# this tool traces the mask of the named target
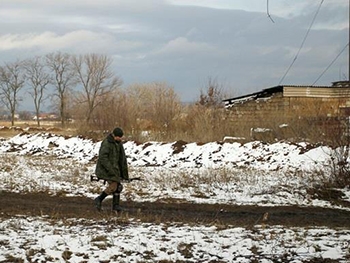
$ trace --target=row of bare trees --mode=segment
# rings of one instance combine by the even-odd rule
[[[62,128],[66,126],[68,118],[73,118],[81,132],[92,130],[107,130],[112,128],[116,125],[124,127],[127,133],[138,139],[147,135],[149,139],[157,139],[162,140],[178,138],[185,140],[194,140],[207,141],[222,138],[225,132],[223,128],[224,110],[222,106],[223,90],[215,79],[209,79],[207,86],[200,94],[198,100],[192,103],[184,104],[171,86],[162,82],[134,84],[122,89],[122,80],[112,70],[112,60],[109,56],[96,54],[74,55],[58,52],[21,61],[17,61],[0,66],[0,96],[2,104],[11,114],[11,121],[13,126],[18,105],[21,101],[20,91],[25,88],[32,99],[35,109],[37,123],[40,127],[40,115],[43,104],[46,100],[50,99],[54,109],[59,113]],[[223,132],[218,132],[219,127]]]
[[[71,102],[86,104],[86,121],[89,122],[94,111],[101,101],[101,97],[109,93],[119,87],[122,83],[119,77],[115,76],[111,68],[112,60],[105,55],[90,54],[82,55],[72,55],[65,53],[58,52],[21,61],[20,60],[10,63],[6,63],[0,67],[0,96],[3,106],[10,112],[12,125],[14,124],[14,118],[18,105],[21,100],[19,94],[24,87],[28,87],[28,92],[33,100],[38,123],[40,127],[40,120],[39,115],[44,101],[50,98],[57,109],[60,116],[62,126],[64,126],[67,119]],[[53,88],[53,92],[48,91],[49,87]]]
[[[134,84],[129,86],[124,89],[118,88],[113,92],[100,97],[104,102],[97,107],[90,122],[101,130],[107,130],[116,125],[123,127],[128,135],[133,139],[143,141],[147,140],[168,141],[179,140],[205,142],[216,140],[221,140],[231,127],[226,124],[225,118],[227,113],[222,105],[222,98],[217,100],[217,104],[213,104],[214,96],[218,97],[223,92],[216,86],[208,86],[206,90],[201,92],[199,99],[192,103],[184,104],[171,86],[163,82],[153,82],[155,83]],[[75,104],[78,108],[72,109],[76,115],[83,114],[84,110],[80,104]]]

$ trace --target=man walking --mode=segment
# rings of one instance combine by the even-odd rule
[[[117,211],[121,211],[123,210],[120,204],[120,194],[123,188],[121,181],[122,179],[129,180],[128,171],[128,167],[124,149],[122,141],[123,133],[122,128],[115,128],[112,133],[107,136],[102,142],[99,151],[99,155],[98,160],[96,166],[95,173],[98,178],[107,181],[108,185],[105,189],[99,196],[94,199],[96,208],[101,212],[102,206],[102,202],[108,195],[113,194],[113,201],[112,210]]]

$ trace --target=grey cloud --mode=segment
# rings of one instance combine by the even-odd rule
[[[0,18],[4,23],[0,30],[0,40],[14,38],[13,34],[27,41],[27,45],[40,39],[43,44],[33,45],[28,49],[22,48],[20,41],[15,48],[0,49],[0,54],[3,59],[20,58],[59,49],[70,53],[86,52],[106,53],[114,58],[115,69],[126,85],[139,82],[165,81],[172,85],[184,100],[193,100],[199,93],[208,77],[217,77],[218,81],[222,81],[236,93],[253,92],[269,86],[276,86],[298,50],[304,36],[314,14],[317,3],[296,2],[304,4],[300,15],[289,15],[281,16],[282,12],[272,8],[271,10],[275,23],[268,18],[265,10],[258,12],[206,8],[202,7],[167,5],[165,1],[117,1],[113,0],[95,1],[49,1],[55,4],[49,6],[48,1],[33,0],[29,5],[27,1],[5,1],[4,8],[12,12],[7,16],[0,11]],[[348,28],[343,28],[347,20],[347,11],[338,2],[334,4],[327,2],[322,9],[298,59],[286,79],[287,84],[309,84],[313,82],[347,42]],[[339,76],[339,71],[347,68],[347,57],[345,53],[324,76],[318,84],[327,85]],[[288,4],[289,11],[293,7],[291,2],[282,1]],[[16,13],[18,7],[20,12]]]

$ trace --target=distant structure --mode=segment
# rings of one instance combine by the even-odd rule
[[[348,81],[333,82],[331,86],[310,86],[280,85],[262,90],[262,91],[224,100],[225,107],[229,112],[228,120],[236,128],[237,134],[233,135],[252,139],[276,140],[285,139],[308,139],[312,141],[319,140],[334,140],[336,135],[342,137],[348,133],[350,110],[350,90]]]

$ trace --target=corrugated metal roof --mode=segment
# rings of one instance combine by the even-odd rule
[[[286,85],[283,90],[283,96],[286,97],[318,97],[331,98],[350,97],[350,88],[338,87],[300,87],[290,86],[286,87]]]
[[[251,100],[256,99],[269,97],[273,94],[279,92],[283,92],[283,86],[276,86],[274,87],[268,88],[261,91],[241,96],[223,100],[225,103],[225,104],[236,101]]]
[[[318,86],[302,85],[283,85],[283,87],[293,87],[300,88],[304,87],[313,88],[333,88],[333,86]]]
[[[261,91],[241,96],[223,100],[225,107],[229,107],[235,105],[233,104],[242,103],[252,100],[256,100],[260,98],[267,98],[271,96],[276,93],[283,92],[283,96],[288,97],[325,97],[329,98],[331,97],[335,98],[340,97],[350,97],[350,92],[349,85],[347,81],[339,81],[337,82],[333,82],[333,86],[318,86],[296,85],[281,85],[265,89]]]

